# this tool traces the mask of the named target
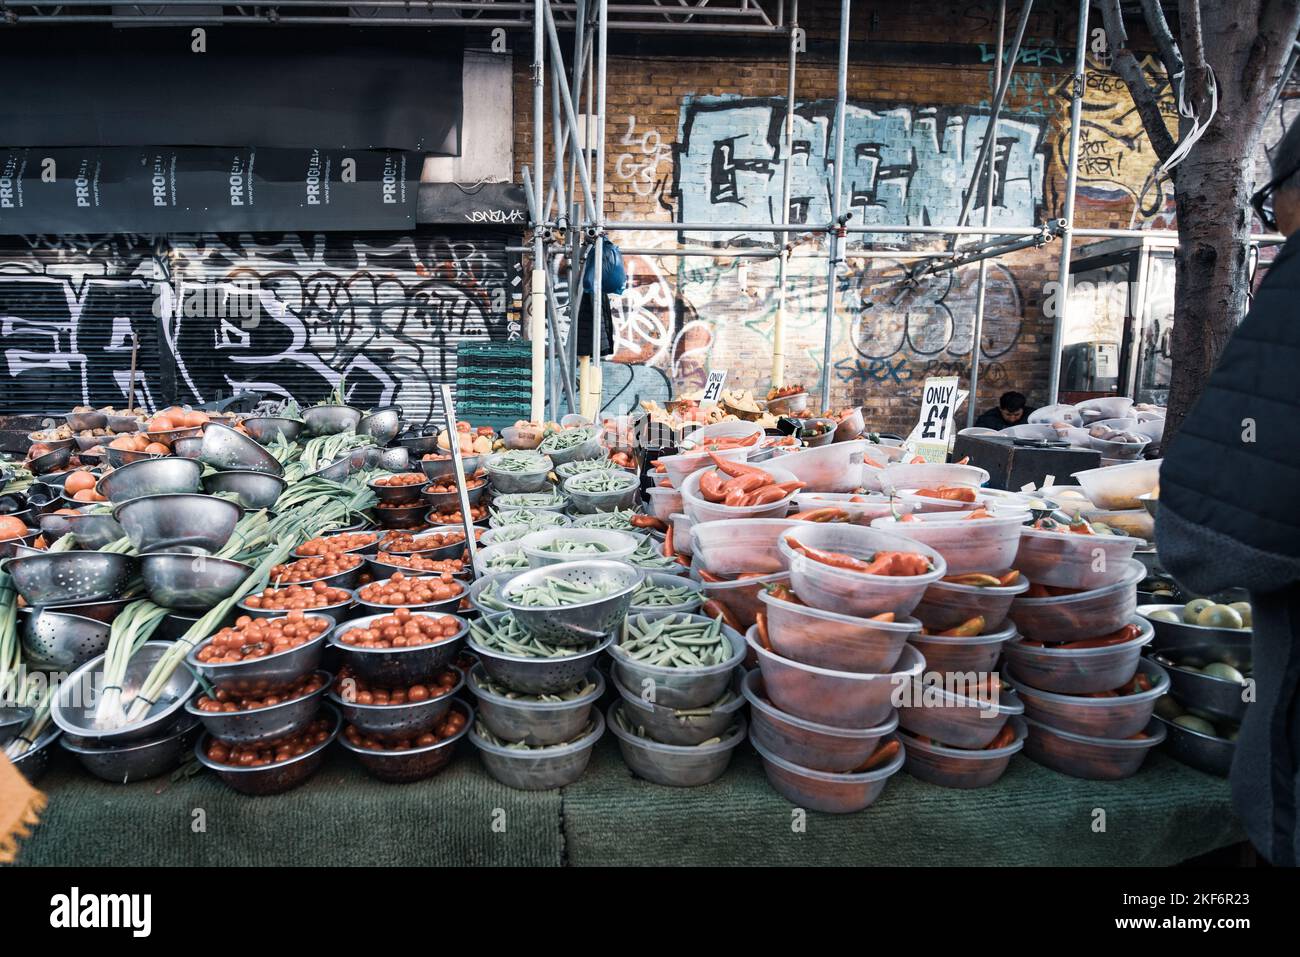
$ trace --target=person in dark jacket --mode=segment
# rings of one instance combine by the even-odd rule
[[[1028,406],[1026,397],[1021,393],[1014,391],[1008,391],[1001,396],[997,407],[987,410],[975,419],[975,426],[985,428],[1000,430],[1026,422],[1032,411]]]
[[[1238,327],[1168,451],[1160,472],[1157,545],[1161,563],[1187,591],[1206,596],[1233,586],[1248,588],[1252,603],[1253,683],[1242,688],[1247,704],[1230,774],[1233,805],[1257,851],[1274,865],[1295,866],[1299,850],[1296,803],[1300,742],[1300,516],[1294,493],[1300,485],[1300,395],[1295,386],[1295,370],[1300,361],[1300,235],[1300,124],[1294,124],[1273,155],[1273,179],[1253,199],[1266,229],[1279,229],[1289,237],[1261,283],[1248,314]]]

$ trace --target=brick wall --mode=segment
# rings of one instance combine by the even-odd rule
[[[779,46],[674,36],[649,54],[612,46],[608,75],[605,215],[610,221],[775,222],[782,218],[780,126],[784,119],[787,67]],[[843,193],[856,222],[956,223],[992,101],[996,3],[877,5],[854,13]],[[840,273],[831,365],[833,405],[864,404],[872,426],[906,432],[917,415],[921,382],[929,374],[966,374],[971,350],[978,269],[974,264],[909,285],[903,280],[910,263],[889,253],[941,248],[941,242],[880,236],[868,247],[857,236]],[[770,379],[777,268],[775,260],[681,258],[629,254],[629,289],[616,308],[617,359],[663,368],[679,391],[700,386],[709,368],[727,368],[729,385],[765,391]],[[994,224],[1031,225],[1060,215],[1069,106],[1065,85],[1073,59],[1074,4],[1043,3],[1032,20],[999,127],[1001,189],[994,203]],[[1170,227],[1171,198],[1146,181],[1154,160],[1122,83],[1102,62],[1090,61],[1075,223],[1088,227]],[[1046,399],[1052,330],[1042,311],[1045,283],[1055,278],[1059,246],[1056,242],[989,262],[978,409],[994,404],[1000,392],[1018,388],[1037,405]],[[799,62],[791,215],[814,223],[828,220],[830,131],[836,84],[833,39],[839,4],[805,2],[801,14],[809,27],[809,51]],[[827,279],[819,238],[798,247],[787,277],[786,381],[817,387],[821,373]],[[531,92],[528,56],[516,59],[516,162],[531,163]],[[624,249],[672,245],[675,232],[616,232]],[[756,228],[730,238],[771,249],[774,235]],[[698,246],[723,237],[688,233],[683,240]],[[970,222],[983,222],[983,185]],[[872,43],[859,42],[869,27]]]

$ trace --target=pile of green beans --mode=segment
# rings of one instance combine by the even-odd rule
[[[526,526],[533,530],[538,530],[555,527],[564,524],[566,520],[562,514],[553,511],[526,509],[513,509],[501,511],[493,509],[489,522],[490,527],[497,528],[509,525],[521,525]]]
[[[589,540],[581,540],[562,538],[558,538],[546,544],[537,547],[539,551],[560,554],[606,553],[610,550],[609,546],[602,542]]]
[[[537,695],[518,692],[496,683],[484,676],[475,679],[476,686],[486,693],[511,700],[532,703],[562,703],[579,699],[589,695],[597,686],[584,678],[572,687],[559,693]]]
[[[493,501],[494,506],[499,510],[520,509],[540,509],[552,507],[564,507],[567,503],[567,499],[557,491],[553,490],[548,492],[510,493],[496,496]]]
[[[578,735],[568,741],[555,744],[537,746],[529,745],[523,742],[508,742],[501,739],[490,732],[480,720],[475,725],[475,731],[481,738],[489,743],[509,750],[524,751],[536,751],[563,748],[588,736],[594,731],[595,726],[594,722],[590,722]]]
[[[613,712],[614,720],[622,730],[637,737],[655,740],[648,735],[644,726],[632,723],[626,713],[626,707],[622,704]],[[725,740],[734,736],[739,730],[739,723],[729,726],[722,735],[712,737],[698,743],[693,747],[704,747],[721,743]]]
[[[671,586],[657,584],[648,578],[641,583],[632,595],[632,606],[661,607],[680,605],[703,597],[702,590],[691,585]]]
[[[627,509],[603,513],[598,513],[592,516],[590,521],[583,520],[577,527],[626,531],[635,529],[630,520],[637,513],[632,509]]]
[[[566,479],[585,472],[613,470],[618,468],[604,456],[592,459],[582,459],[564,463],[556,467],[555,472],[560,479]]]
[[[674,567],[678,564],[675,558],[671,558],[662,554],[659,544],[650,538],[646,538],[626,560],[637,567],[656,569],[662,569]]]
[[[634,661],[653,666],[682,668],[707,667],[722,664],[733,655],[732,643],[721,633],[722,621],[720,617],[708,623],[696,621],[690,614],[665,615],[652,621],[644,615],[630,616],[625,620],[619,646],[622,652]]]
[[[489,557],[485,563],[485,568],[492,571],[498,571],[527,568],[530,564],[526,555],[521,550],[512,552],[503,552]]]
[[[507,607],[500,601],[500,581],[493,580],[481,590],[476,597],[477,603],[484,608],[494,611],[508,611]]]
[[[509,597],[514,603],[527,607],[559,607],[585,603],[603,597],[621,589],[621,585],[617,582],[589,585],[549,576],[541,583],[527,585]]]
[[[583,646],[560,646],[538,640],[520,626],[511,614],[507,614],[475,620],[470,623],[470,634],[478,644],[487,649],[511,656],[533,658],[554,658],[567,657],[588,652],[596,643]]]
[[[547,436],[538,446],[538,451],[542,452],[563,451],[573,448],[591,440],[596,434],[594,427],[584,427],[582,428],[565,429]]]
[[[503,544],[516,541],[521,538],[538,530],[542,530],[542,525],[522,524],[510,524],[498,526],[493,529],[491,544]]]
[[[612,468],[584,473],[568,481],[568,490],[588,494],[622,492],[634,487],[638,481],[636,477],[627,472]]]
[[[494,471],[518,474],[525,474],[546,471],[550,471],[550,462],[547,457],[530,450],[511,450],[501,454],[488,465],[489,471]]]

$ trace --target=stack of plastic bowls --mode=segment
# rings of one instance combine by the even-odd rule
[[[751,737],[772,787],[795,804],[836,814],[864,809],[880,795],[888,778],[903,766],[906,752],[896,736],[898,692],[923,673],[925,658],[907,642],[922,626],[911,614],[928,585],[944,575],[945,560],[932,548],[862,526],[798,523],[778,534],[777,549],[790,574],[794,593],[764,592],[758,596],[763,612],[746,637],[758,661],[759,676],[749,675],[742,691],[752,704]],[[864,559],[882,550],[921,553],[932,566],[927,573],[903,576],[878,575],[826,563],[807,556],[797,546]]]
[[[1148,753],[1166,737],[1163,725],[1152,717],[1157,699],[1168,689],[1169,677],[1157,664],[1141,662],[1142,650],[1153,638],[1152,623],[1137,615],[1137,584],[1146,576],[1143,565],[1130,557],[1137,540],[1120,536],[1024,528],[1016,564],[1034,585],[1012,601],[1010,612],[1020,634],[1005,645],[1006,675],[1023,703],[1029,732],[1024,751],[1034,761],[1074,777],[1097,780],[1118,779],[1136,774]]]

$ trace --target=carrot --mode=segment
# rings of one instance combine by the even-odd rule
[[[1009,746],[1015,741],[1015,729],[1008,723],[1003,726],[998,735],[984,748],[987,750],[993,750]]]
[[[721,618],[726,625],[740,631],[744,631],[744,628],[730,609],[715,599],[709,599],[702,604],[701,608],[703,613],[710,618]]]
[[[962,486],[956,487],[942,486],[935,489],[920,489],[915,493],[919,496],[942,500],[972,503],[976,501],[976,493],[973,488]]]
[[[723,582],[725,579],[713,573],[701,568],[698,572],[700,578],[705,582],[712,583]]]
[[[901,746],[898,740],[894,739],[886,742],[876,749],[870,757],[850,773],[862,773],[884,765],[893,759],[898,753]]]
[[[780,600],[795,604],[803,605],[804,604],[790,588],[788,584],[780,582],[768,586],[766,590],[768,594]]]

